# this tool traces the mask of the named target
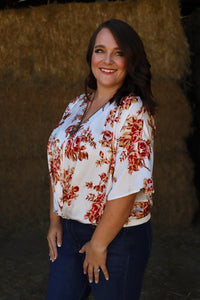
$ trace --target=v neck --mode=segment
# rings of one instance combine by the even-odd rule
[[[81,124],[87,123],[91,118],[101,110],[103,109],[104,111],[104,109],[107,105],[109,102],[109,101],[105,103],[101,106],[95,111],[90,115],[89,116],[89,117],[82,121]],[[88,104],[86,107],[86,111],[87,109]],[[85,110],[83,114],[84,116],[85,112]]]
[[[71,138],[75,137],[77,133],[78,133],[80,129],[83,129],[84,125],[89,123],[103,108],[103,111],[109,102],[110,105],[110,102],[109,101],[104,104],[95,111],[85,120],[83,122],[82,119],[87,110],[89,104],[86,99],[87,99],[86,96],[85,96],[82,103],[79,103],[79,108],[77,111],[76,115],[74,119],[75,123],[73,122],[70,127],[69,134],[70,138]],[[80,108],[81,110],[81,111],[79,110]],[[75,121],[76,120],[78,121]]]

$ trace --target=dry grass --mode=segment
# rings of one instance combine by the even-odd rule
[[[181,26],[178,0],[141,0],[136,2],[107,2],[105,6],[104,2],[86,3],[70,3],[63,5],[49,5],[30,9],[1,11],[0,36],[1,43],[0,50],[1,63],[0,68],[0,117],[2,125],[0,172],[1,170],[1,195],[0,212],[3,224],[22,219],[28,221],[30,217],[37,221],[48,218],[48,175],[46,159],[46,145],[50,133],[57,124],[69,100],[83,91],[83,81],[87,68],[84,57],[89,37],[94,28],[103,21],[112,17],[123,19],[132,25],[141,36],[143,40],[152,65],[153,77],[153,90],[159,105],[157,117],[157,129],[155,160],[155,178],[156,194],[154,198],[154,204],[153,215],[155,222],[160,223],[189,225],[197,205],[193,182],[193,165],[189,157],[184,139],[191,133],[191,113],[187,100],[175,81],[181,78],[188,69],[189,52],[188,45]],[[95,15],[95,18],[87,18],[86,24],[85,17]]]
[[[111,18],[118,18],[126,21],[132,25],[141,36],[144,42],[146,50],[152,66],[152,71],[155,77],[163,78],[180,79],[187,70],[187,66],[189,54],[188,45],[181,26],[178,0],[142,0],[135,2],[126,1],[124,2],[114,2],[104,4],[103,2],[87,3],[82,3],[54,4],[29,9],[17,10],[1,11],[0,14],[1,23],[0,28],[0,39],[1,43],[0,52],[1,63],[0,68],[0,72],[5,78],[31,81],[51,77],[65,81],[68,87],[77,82],[81,82],[87,71],[87,66],[83,59],[91,33],[101,22]],[[95,16],[95,18],[89,17],[85,23],[85,16]]]

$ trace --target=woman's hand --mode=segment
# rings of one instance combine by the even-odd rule
[[[47,237],[49,248],[49,252],[50,260],[53,262],[57,259],[58,255],[57,247],[61,247],[62,243],[62,238],[63,232],[62,225],[59,218],[57,221],[51,221],[50,224],[48,232]]]
[[[88,273],[89,281],[93,283],[93,277],[95,278],[95,282],[98,283],[99,281],[99,274],[98,270],[101,269],[107,281],[109,277],[108,271],[106,267],[107,251],[108,246],[116,236],[123,226],[127,220],[131,212],[136,195],[136,193],[127,196],[109,201],[107,201],[104,211],[100,221],[97,226],[92,236],[92,239],[81,248],[80,253],[86,253],[86,254],[83,266],[84,274]]]
[[[109,276],[108,271],[106,266],[107,250],[106,248],[101,248],[96,246],[91,242],[93,241],[89,241],[83,246],[79,252],[82,253],[86,253],[86,254],[83,266],[83,270],[84,274],[88,274],[89,282],[92,283],[93,281],[93,276],[96,284],[97,283],[99,282],[99,274],[100,270],[102,271],[104,275],[106,280],[109,280]]]

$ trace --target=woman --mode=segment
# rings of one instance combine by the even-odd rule
[[[136,32],[126,23],[120,20],[112,19],[100,25],[91,38],[88,49],[87,60],[90,67],[90,73],[86,80],[86,90],[84,94],[75,98],[68,106],[57,128],[52,132],[48,145],[48,158],[51,182],[50,203],[50,225],[48,233],[49,252],[51,263],[47,295],[46,300],[53,299],[81,300],[86,299],[91,289],[96,300],[122,300],[139,299],[142,281],[151,248],[151,240],[150,209],[152,202],[153,184],[152,180],[154,123],[153,117],[155,106],[151,92],[151,79],[150,66],[146,57],[142,42]],[[94,91],[89,94],[88,87]]]

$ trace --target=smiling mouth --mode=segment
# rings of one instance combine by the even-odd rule
[[[110,73],[114,73],[116,71],[114,70],[101,68],[100,70],[103,72],[110,74]]]

